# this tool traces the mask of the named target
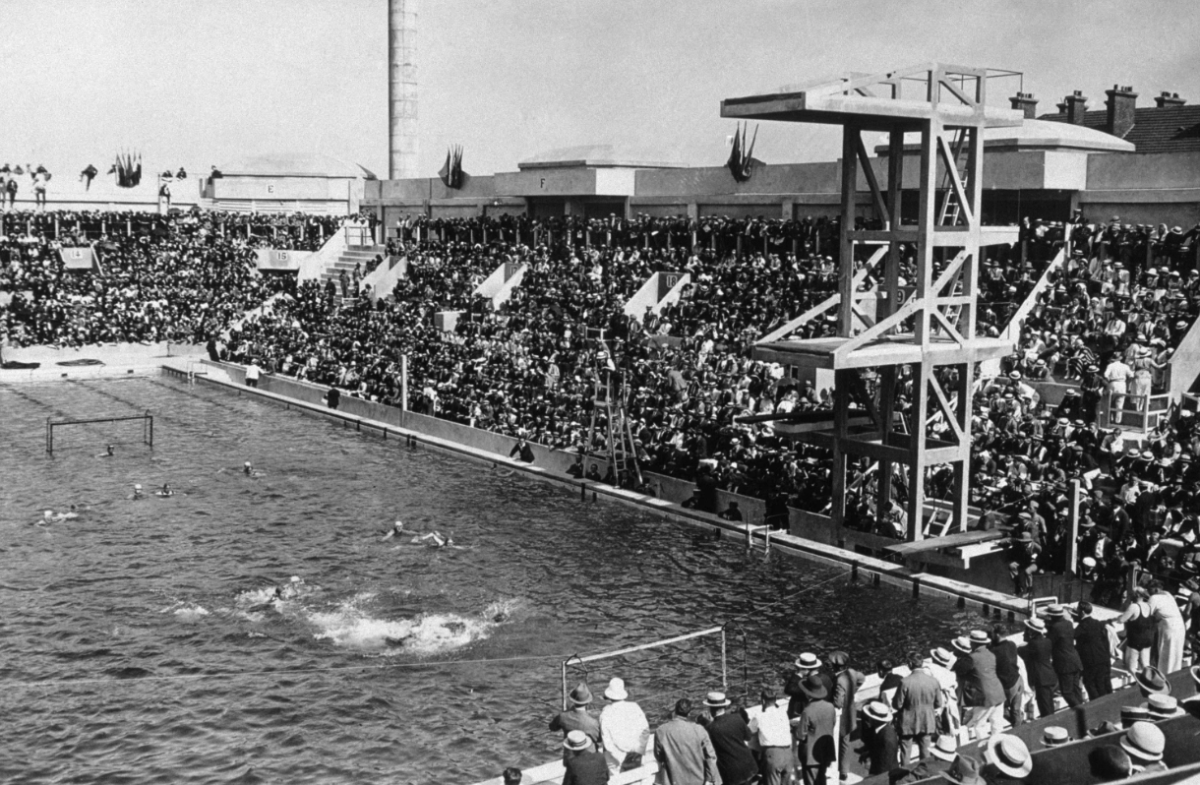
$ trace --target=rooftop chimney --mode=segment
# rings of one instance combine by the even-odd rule
[[[1016,95],[1010,98],[1012,110],[1023,110],[1025,119],[1034,119],[1036,116],[1037,99],[1030,93],[1018,92]]]
[[[1075,90],[1073,94],[1066,97],[1065,102],[1067,106],[1067,122],[1074,125],[1082,125],[1084,121],[1084,116],[1086,109],[1087,99],[1080,90]]]
[[[1122,86],[1114,85],[1113,89],[1105,91],[1108,98],[1106,103],[1107,111],[1106,130],[1111,134],[1123,139],[1133,127],[1135,123],[1135,109],[1137,94],[1133,92],[1131,86]]]
[[[418,0],[388,0],[389,91],[389,177],[393,179],[414,178],[418,177],[419,129],[418,123],[417,36]]]
[[[1155,100],[1157,108],[1162,108],[1166,106],[1181,106],[1185,104],[1186,100],[1179,97],[1178,93],[1170,93],[1164,90],[1160,95],[1155,97]]]

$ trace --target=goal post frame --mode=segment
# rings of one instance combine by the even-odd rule
[[[569,693],[567,668],[571,665],[581,664],[598,660],[612,658],[648,649],[672,644],[704,636],[720,634],[721,652],[721,669],[722,689],[728,691],[727,669],[726,626],[717,626],[677,636],[606,652],[583,656],[576,655],[563,660],[561,664],[562,706],[564,711],[569,708],[568,701]]]
[[[154,435],[154,418],[148,409],[144,414],[123,416],[77,419],[68,419],[54,420],[51,416],[46,419],[46,452],[53,457],[54,449],[54,428],[60,426],[104,423],[141,420],[143,424],[142,442],[153,449]]]

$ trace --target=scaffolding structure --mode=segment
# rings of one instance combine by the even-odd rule
[[[755,344],[756,358],[797,366],[832,369],[835,383],[832,428],[801,434],[802,439],[832,451],[832,519],[839,528],[846,518],[847,458],[865,457],[878,464],[877,516],[891,510],[893,465],[907,468],[906,540],[923,539],[927,509],[923,482],[928,467],[949,463],[953,469],[951,522],[941,533],[966,530],[972,387],[975,363],[1010,354],[1011,341],[975,336],[980,247],[1017,241],[1019,228],[981,225],[984,135],[986,128],[1022,125],[1022,112],[986,105],[988,79],[1016,73],[932,62],[883,73],[850,75],[787,92],[726,99],[721,106],[722,117],[840,125],[842,129],[840,241],[837,294]],[[919,194],[916,223],[904,224],[900,208],[905,179],[905,134],[919,134],[917,177],[908,178]],[[798,340],[789,336],[803,323],[836,307],[832,335]],[[868,187],[878,228],[862,228],[856,200],[860,177]],[[864,132],[887,134],[886,154],[873,163],[863,140]],[[911,385],[912,399],[907,418],[895,409],[897,385]],[[867,368],[879,371],[878,397],[869,393],[859,373]],[[932,436],[927,423],[939,413],[949,429],[948,435]],[[850,419],[854,403],[868,411],[870,424],[852,426]],[[878,291],[862,292],[866,277],[877,267]],[[901,284],[906,252],[912,263],[911,278]],[[943,385],[938,376],[952,368],[952,384]],[[874,314],[863,302],[874,298]],[[945,185],[939,210],[939,182]]]
[[[628,414],[628,387],[617,370],[611,347],[602,328],[589,328],[589,341],[593,344],[594,376],[593,405],[584,444],[585,459],[590,460],[598,454],[604,457],[618,483],[625,471],[641,487],[643,479],[638,462],[632,424]],[[603,436],[604,443],[601,451],[594,450],[597,435]]]

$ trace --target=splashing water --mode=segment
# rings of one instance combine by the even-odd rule
[[[308,620],[318,629],[313,638],[331,641],[335,646],[387,654],[405,653],[426,656],[452,651],[487,638],[495,627],[511,618],[518,605],[516,600],[504,600],[491,603],[477,616],[465,616],[453,613],[427,613],[400,620],[390,620],[374,617],[363,606],[376,596],[372,593],[362,593],[342,602],[332,611],[307,613]]]

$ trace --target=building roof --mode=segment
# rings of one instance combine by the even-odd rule
[[[281,153],[275,154],[249,155],[217,167],[224,176],[275,176],[377,179],[372,172],[357,164],[352,164],[328,155],[307,153]]]
[[[1134,109],[1134,125],[1123,138],[1134,145],[1137,153],[1170,153],[1200,151],[1200,105],[1175,105],[1160,107],[1140,107]],[[1084,113],[1082,127],[1107,132],[1107,111],[1103,109]],[[1066,124],[1068,116],[1064,113],[1044,114],[1037,119]]]
[[[518,169],[577,167],[617,168],[681,168],[686,166],[671,155],[643,149],[618,148],[611,144],[594,144],[551,149],[518,163]]]

